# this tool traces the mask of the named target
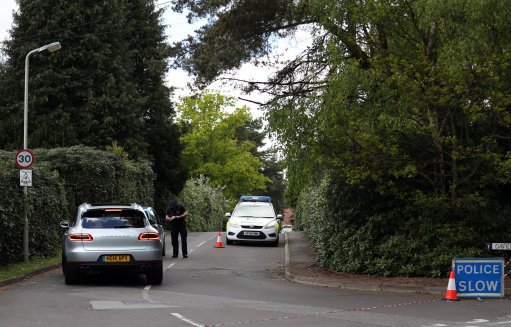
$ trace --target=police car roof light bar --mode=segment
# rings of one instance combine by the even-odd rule
[[[271,202],[271,197],[269,196],[246,196],[246,195],[240,197],[240,201],[245,202]]]

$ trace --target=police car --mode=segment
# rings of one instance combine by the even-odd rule
[[[236,241],[261,242],[271,243],[274,247],[279,245],[279,233],[282,219],[282,215],[276,215],[271,201],[271,197],[267,196],[241,196],[240,201],[236,206],[232,213],[226,213],[227,221],[226,244],[231,245]]]

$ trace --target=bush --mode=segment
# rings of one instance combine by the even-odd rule
[[[228,202],[224,196],[222,190],[211,186],[209,178],[202,176],[188,180],[185,185],[179,196],[179,200],[187,210],[189,214],[187,221],[187,226],[190,231],[218,231],[223,228],[224,220],[224,216]]]
[[[84,202],[115,202],[128,203],[135,202],[149,205],[153,203],[154,191],[153,186],[154,174],[148,161],[130,161],[121,153],[107,152],[84,146],[75,146],[70,148],[42,149],[33,150],[37,161],[31,168],[33,172],[33,187],[28,187],[29,251],[31,256],[48,257],[54,256],[61,243],[62,230],[58,224],[60,220],[73,218],[78,205]],[[0,151],[0,231],[0,263],[5,264],[23,260],[24,197],[22,189],[19,185],[19,170],[15,164],[15,152]]]
[[[78,205],[84,202],[95,203],[107,203],[111,202],[130,203],[134,202],[153,205],[154,189],[153,184],[155,176],[148,161],[129,161],[120,153],[108,152],[85,146],[75,146],[67,148],[58,148],[47,150],[38,149],[34,151],[38,160],[48,162],[52,168],[56,170],[64,180],[69,207],[68,212],[72,217]]]
[[[309,187],[300,193],[296,210],[296,223],[303,229],[310,240],[319,265],[337,271],[389,276],[429,276],[434,277],[446,275],[450,269],[451,259],[455,257],[471,257],[483,255],[482,246],[478,248],[474,244],[482,244],[480,237],[473,226],[468,226],[451,211],[447,203],[437,199],[430,201],[416,201],[412,198],[408,201],[384,197],[367,189],[357,189],[351,187],[338,178],[334,178],[331,174],[326,174],[318,185]]]
[[[28,187],[27,204],[29,227],[29,256],[45,258],[54,257],[61,242],[62,229],[57,223],[67,214],[67,202],[65,194],[63,181],[57,172],[53,171],[47,163],[39,163],[31,167],[33,176],[33,187]],[[0,264],[5,264],[22,261],[24,257],[23,244],[24,216],[25,207],[23,189],[19,184],[19,170],[14,164],[15,153],[0,151],[0,231]]]

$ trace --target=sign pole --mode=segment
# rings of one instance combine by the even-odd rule
[[[31,166],[35,162],[35,158],[33,154],[30,150],[26,149],[28,141],[24,140],[24,149],[17,151],[16,156],[16,164],[20,169],[20,186],[23,186],[24,200],[24,219],[23,242],[24,262],[27,263],[29,259],[29,254],[28,245],[29,241],[28,214],[28,191],[27,187],[32,185],[32,175],[30,170],[24,170]]]
[[[24,221],[23,240],[24,260],[25,263],[28,263],[29,259],[29,252],[28,245],[29,241],[28,228],[28,191],[27,186],[23,186],[24,198]]]

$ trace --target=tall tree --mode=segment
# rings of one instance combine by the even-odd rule
[[[511,120],[509,91],[511,84],[511,8],[501,1],[342,0],[260,1],[214,1],[175,0],[177,6],[191,10],[194,16],[209,15],[213,17],[197,36],[178,45],[176,50],[182,54],[176,62],[199,75],[199,83],[207,83],[221,74],[271,49],[271,40],[292,31],[297,26],[311,23],[313,36],[306,51],[265,82],[248,81],[247,88],[271,91],[274,97],[267,106],[270,126],[281,141],[286,158],[289,196],[293,203],[302,202],[304,220],[312,217],[309,229],[322,262],[336,264],[336,268],[378,273],[378,268],[390,267],[385,273],[417,273],[422,265],[435,274],[446,268],[427,260],[416,262],[418,252],[426,258],[431,255],[458,255],[464,249],[477,249],[487,239],[504,239],[511,229],[505,219],[511,209],[508,201],[511,182]],[[410,247],[400,249],[404,256],[397,261],[394,248],[411,236],[425,238]],[[442,239],[446,233],[456,234],[451,241]],[[345,253],[355,253],[358,257],[351,259]]]
[[[209,177],[212,184],[218,187],[224,187],[224,193],[228,199],[234,200],[242,194],[265,189],[265,182],[270,180],[260,172],[262,161],[252,153],[256,145],[250,141],[236,138],[237,130],[247,125],[251,118],[247,108],[236,108],[233,113],[228,113],[226,109],[234,107],[233,99],[225,97],[219,94],[204,93],[196,96],[186,98],[177,106],[181,114],[179,119],[186,131],[182,138],[184,145],[183,158],[190,170],[191,175],[197,177],[201,175]]]
[[[184,182],[184,174],[179,163],[179,135],[173,120],[174,110],[169,99],[171,90],[164,84],[169,49],[165,41],[164,27],[161,23],[162,9],[156,9],[153,0],[125,0],[72,2],[59,0],[41,1],[18,0],[19,10],[14,16],[14,23],[11,33],[12,39],[5,43],[5,52],[7,59],[0,84],[1,99],[0,104],[0,145],[6,149],[20,148],[22,135],[23,107],[24,58],[28,52],[50,42],[59,41],[62,45],[62,50],[53,54],[41,53],[34,54],[30,60],[29,147],[52,147],[84,144],[99,147],[106,147],[116,142],[133,158],[142,157],[154,160],[157,176],[157,194],[162,194],[165,189],[176,194]]]

